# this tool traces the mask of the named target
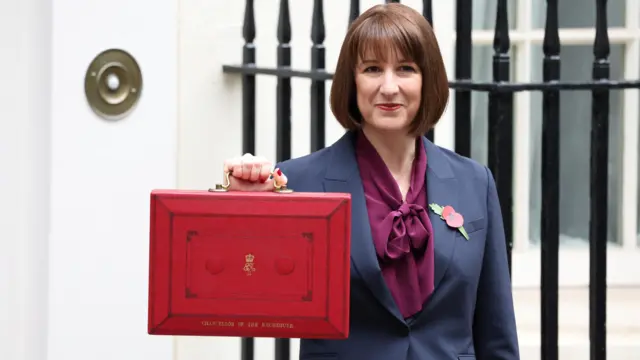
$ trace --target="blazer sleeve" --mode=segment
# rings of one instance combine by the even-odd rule
[[[488,180],[487,191],[487,235],[483,261],[478,288],[473,328],[474,344],[477,360],[516,360],[520,359],[510,276],[508,266],[503,220],[494,178],[489,169],[485,168],[487,173]]]

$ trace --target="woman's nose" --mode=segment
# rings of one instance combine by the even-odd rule
[[[386,71],[383,78],[383,82],[381,85],[380,90],[383,94],[388,95],[392,95],[398,92],[398,86],[395,74],[393,72],[387,71]]]

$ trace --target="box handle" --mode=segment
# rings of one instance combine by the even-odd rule
[[[230,186],[230,175],[232,174],[232,170],[228,172],[225,172],[225,184],[216,184],[214,188],[209,189],[210,192],[227,192]],[[273,184],[274,186],[274,192],[281,193],[291,193],[294,191],[287,188],[286,184],[280,185],[274,180]],[[273,177],[273,172],[268,176]]]

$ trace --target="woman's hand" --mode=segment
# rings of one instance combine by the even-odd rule
[[[274,180],[279,186],[287,184],[287,177],[278,169],[274,170],[271,178],[271,171],[273,164],[265,158],[254,156],[248,153],[241,157],[225,160],[224,165],[224,171],[223,176],[226,177],[226,173],[230,173],[229,180],[229,191],[272,191],[274,188]]]

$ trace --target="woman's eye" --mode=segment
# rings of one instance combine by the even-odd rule
[[[407,72],[415,72],[415,69],[411,66],[405,65],[407,66],[402,66],[400,67],[400,71]]]
[[[377,72],[381,69],[379,67],[375,66],[371,66],[366,68],[365,67],[364,72]]]

